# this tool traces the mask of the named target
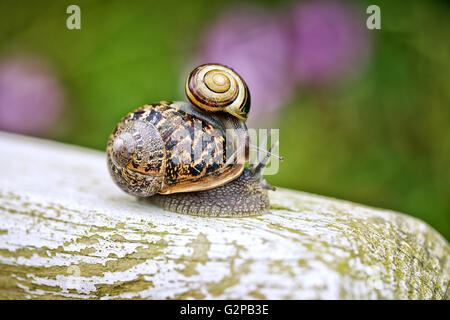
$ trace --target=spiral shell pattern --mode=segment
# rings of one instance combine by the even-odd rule
[[[230,68],[219,64],[205,64],[194,69],[189,75],[186,81],[186,94],[191,103],[198,107],[208,111],[220,111],[227,112],[240,119],[246,122],[250,108],[250,96],[248,88],[246,84],[238,74]]]

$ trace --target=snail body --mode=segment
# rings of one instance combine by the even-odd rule
[[[124,191],[130,194],[147,200],[168,210],[187,214],[203,216],[239,217],[262,214],[269,209],[268,189],[275,189],[267,184],[262,177],[262,172],[269,159],[270,151],[256,164],[250,167],[243,166],[248,159],[250,145],[247,129],[245,124],[250,108],[250,96],[247,86],[240,76],[230,68],[216,64],[199,66],[191,72],[186,81],[186,94],[191,103],[185,102],[161,102],[144,106],[128,114],[119,122],[110,136],[107,145],[107,159],[109,171],[115,183]]]
[[[236,179],[222,186],[215,188],[203,191],[172,194],[167,196],[158,194],[152,197],[148,198],[149,201],[167,210],[187,214],[201,216],[228,217],[242,217],[258,215],[266,212],[269,208],[270,204],[268,194],[268,190],[273,190],[258,173],[246,167],[241,175]]]

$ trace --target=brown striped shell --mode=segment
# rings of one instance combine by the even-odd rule
[[[226,112],[246,122],[250,108],[250,96],[248,88],[244,81],[235,71],[228,67],[218,64],[205,64],[194,69],[187,78],[185,88],[186,94],[191,103],[198,107],[208,111],[221,111]]]
[[[207,190],[221,186],[239,177],[245,168],[243,163],[226,164],[227,147],[236,150],[240,141],[234,138],[227,142],[226,129],[239,129],[247,135],[245,124],[234,117],[223,114],[215,116],[185,102],[161,102],[150,105],[146,105],[130,113],[121,120],[109,138],[107,146],[107,155],[108,167],[113,179],[121,189],[136,196],[147,197],[157,193],[162,194]]]

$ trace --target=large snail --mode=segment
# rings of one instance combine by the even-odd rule
[[[248,134],[245,122],[249,109],[249,93],[245,83],[236,72],[224,66],[215,64],[199,66],[189,75],[186,84],[186,94],[192,103],[182,102],[161,102],[141,107],[125,116],[118,124],[110,136],[107,146],[107,155],[108,167],[114,181],[125,192],[142,198],[146,198],[168,210],[187,214],[207,216],[247,216],[261,214],[269,208],[268,189],[273,189],[262,177],[262,172],[268,161],[269,154],[248,169],[244,163],[248,160]],[[238,154],[243,155],[243,159],[238,160]]]

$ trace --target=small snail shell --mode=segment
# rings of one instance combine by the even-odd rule
[[[250,96],[248,88],[246,84],[238,74],[230,68],[219,64],[205,64],[194,69],[187,78],[185,88],[187,96],[191,103],[198,107],[208,111],[221,111],[229,113],[241,120],[246,121],[250,108]]]

